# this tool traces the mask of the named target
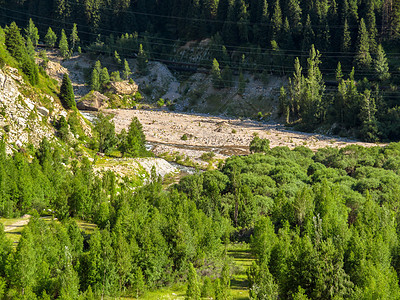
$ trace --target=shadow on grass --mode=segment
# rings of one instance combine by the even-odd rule
[[[236,260],[253,260],[254,258],[250,252],[249,250],[233,249],[232,250],[228,250],[228,254],[234,258]]]
[[[241,280],[231,279],[231,289],[236,290],[243,290],[248,288],[248,280]]]

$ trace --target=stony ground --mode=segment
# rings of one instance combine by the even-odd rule
[[[306,146],[313,150],[325,147],[343,147],[350,144],[356,144],[366,146],[375,146],[376,144],[361,142],[344,138],[340,138],[311,133],[307,133],[292,131],[277,123],[263,123],[248,119],[240,119],[203,115],[176,113],[160,110],[107,110],[114,115],[114,121],[118,132],[124,128],[127,129],[133,117],[137,117],[143,126],[147,141],[154,145],[152,151],[158,155],[167,152],[178,152],[201,164],[205,164],[199,157],[206,152],[214,152],[217,158],[223,159],[229,156],[249,153],[249,145],[254,135],[269,139],[271,147],[284,146],[291,148],[298,146]],[[186,134],[187,140],[182,137]]]

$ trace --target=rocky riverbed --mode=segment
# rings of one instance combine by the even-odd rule
[[[133,117],[137,117],[141,123],[147,140],[153,146],[152,150],[157,156],[166,153],[178,153],[189,158],[203,166],[209,164],[200,158],[204,153],[213,152],[216,159],[224,159],[232,155],[241,155],[249,153],[249,144],[255,135],[269,139],[271,147],[282,146],[287,146],[291,149],[298,146],[305,146],[313,150],[325,147],[336,147],[340,148],[350,144],[356,144],[364,146],[373,146],[377,144],[361,142],[345,138],[341,138],[312,133],[307,133],[288,130],[285,126],[275,123],[263,123],[248,119],[228,118],[226,117],[168,112],[164,110],[106,110],[113,114],[117,132],[120,132],[123,128],[127,129]]]

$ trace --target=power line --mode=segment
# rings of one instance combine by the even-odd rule
[[[266,68],[272,70],[270,69],[279,70],[283,70],[286,72],[290,72],[294,68],[289,66],[284,65],[270,64],[258,64],[258,66]],[[329,74],[334,74],[335,70],[337,69],[321,68],[319,69],[324,72],[327,76],[328,73],[325,72],[329,71],[328,72],[332,71],[333,72]],[[375,74],[371,72],[367,72],[363,71],[364,72],[359,72],[356,74],[363,76],[368,76],[373,75]],[[199,67],[208,68],[209,70],[210,66],[211,65],[207,64],[195,63]],[[183,62],[181,62],[177,61],[167,60],[166,59],[167,63],[178,64]],[[133,50],[129,48],[118,47],[113,47],[120,50]],[[269,56],[281,56],[281,54],[270,53]],[[38,24],[46,25],[50,25],[47,23],[42,23],[38,22]],[[253,68],[244,68],[244,70],[253,70]],[[154,45],[155,44],[159,45],[159,43],[155,43],[149,42],[149,43]],[[157,54],[159,53],[149,51],[152,54]],[[19,18],[15,18],[20,20],[24,20],[26,19]],[[347,57],[345,56],[336,56],[342,58]],[[224,63],[229,63],[231,62],[221,61]],[[56,28],[62,28],[63,30],[63,27],[59,26]],[[120,67],[116,64],[110,64],[116,66]],[[96,35],[97,34],[89,33],[88,34]],[[300,57],[309,57],[304,55]],[[396,74],[400,72],[391,72]],[[111,55],[113,53],[107,52]],[[236,81],[230,81],[233,82],[238,82]],[[284,55],[287,56],[291,56],[289,55]],[[166,44],[162,44],[160,45],[164,45]],[[292,55],[293,57],[296,55]],[[45,18],[48,19],[50,18]]]
[[[276,70],[279,69],[286,71],[291,71],[294,69],[290,66],[273,64],[258,63],[258,67],[271,69],[272,68]],[[267,54],[261,53],[262,56],[270,56],[283,57],[283,55],[286,57],[299,57],[304,58],[309,56],[307,55],[298,55],[292,54],[271,52]],[[363,71],[358,70],[357,74],[363,76],[367,76],[374,75],[374,73]],[[334,58],[341,59],[351,58],[351,56],[337,55],[335,56],[327,56],[327,58]],[[159,43],[148,41],[149,46],[150,45],[164,46],[173,47],[168,44]],[[334,73],[337,69],[320,68],[326,75],[330,72]],[[119,50],[125,50],[132,51],[132,49],[114,45],[113,48]],[[208,68],[211,66],[207,64],[196,63],[198,67]],[[95,36],[97,37],[97,35],[93,33],[80,30],[80,32]],[[178,64],[185,64],[182,62],[169,60],[168,62]],[[152,51],[148,51],[149,55],[150,54],[158,55],[160,53]],[[230,61],[219,61],[222,63],[228,65],[232,62]],[[49,25],[49,23],[37,22],[39,24],[45,25]],[[56,28],[63,29],[65,27],[57,26]],[[393,71],[392,74],[397,74],[399,71]],[[25,19],[14,17],[17,19],[25,21]],[[247,70],[254,70],[251,68],[244,68]],[[248,52],[251,54],[255,54],[256,53]],[[222,50],[218,50],[216,51],[222,52]],[[343,71],[351,71],[349,69]],[[257,47],[252,49],[258,49]],[[110,51],[109,54],[113,54]],[[48,17],[44,19],[49,19]]]
[[[53,22],[58,22],[64,24],[68,24],[72,26],[75,23],[61,21],[56,19],[50,18],[45,17],[29,13],[10,9],[6,8],[2,8],[5,10],[25,15],[32,17],[33,16],[37,18],[45,19],[50,20]],[[141,35],[142,38],[149,37],[156,40],[168,41],[176,43],[183,43],[185,44],[192,41],[189,40],[171,39],[166,38],[151,36]],[[253,53],[251,50],[257,51],[260,48],[256,47],[251,47],[231,45],[224,45],[228,48],[233,48],[238,49],[249,50],[251,51],[246,53]],[[329,51],[328,51],[323,52],[324,55],[330,54],[345,54],[354,55],[356,52]],[[304,50],[288,49],[281,48],[279,50],[292,52],[297,53],[305,53],[306,55],[310,54],[308,50]],[[124,32],[113,30],[98,27],[99,30],[117,34],[122,35],[127,34]],[[98,35],[97,33],[89,32],[80,30],[80,32],[97,37]],[[268,48],[261,48],[261,50],[270,51],[274,49]],[[386,55],[400,55],[400,53],[389,53]],[[90,28],[89,26],[81,25],[81,26]],[[215,49],[215,51],[223,51],[219,49]],[[164,44],[160,43],[160,45],[170,45],[168,44]]]

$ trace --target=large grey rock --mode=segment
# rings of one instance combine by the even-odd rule
[[[120,95],[130,95],[136,93],[138,90],[138,85],[135,83],[130,83],[127,81],[124,81],[120,82],[112,82],[110,83],[110,87],[109,89],[112,93]]]
[[[40,106],[36,108],[38,109],[37,110],[41,115],[46,116],[49,114],[49,110],[47,108]]]
[[[97,111],[108,107],[108,102],[107,104],[108,99],[106,96],[96,91],[92,91],[80,100],[77,104],[77,108],[81,110]]]

